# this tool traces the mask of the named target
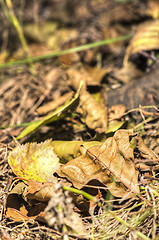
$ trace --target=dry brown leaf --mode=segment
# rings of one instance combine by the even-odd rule
[[[92,79],[88,74],[84,75],[81,74],[79,70],[80,69],[72,68],[74,67],[70,68],[66,71],[66,72],[68,76],[72,86],[75,90],[77,90],[80,84],[81,80],[85,81],[84,82],[83,89],[86,90],[86,86],[88,79],[88,78]]]
[[[139,194],[138,177],[138,171],[135,169],[134,160],[133,150],[130,145],[129,138],[129,134],[127,130],[118,130],[114,135],[114,137],[109,138],[100,146],[98,151],[96,147],[91,147],[88,151],[89,154],[93,156],[95,159],[112,173],[113,173],[118,180],[118,181],[122,183],[129,189],[134,193]]]
[[[143,72],[136,67],[132,62],[128,62],[128,63],[121,68],[122,69],[118,69],[113,73],[113,77],[114,77],[124,83],[128,83],[135,79],[143,76],[144,74],[144,72]]]
[[[81,188],[85,185],[91,180],[93,179],[97,179],[98,180],[104,184],[110,182],[110,172],[106,169],[102,169],[102,168],[99,164],[92,161],[93,160],[86,156],[84,156],[83,155],[79,157],[70,161],[66,164],[61,167],[57,170],[58,175],[59,175],[62,177],[67,177],[68,180],[71,181],[76,188]],[[97,147],[98,150],[99,148],[99,146],[95,146]]]
[[[149,160],[153,160],[158,158],[157,154],[154,153],[156,152],[154,152],[149,148],[147,147],[141,137],[138,137],[138,149],[140,152],[141,156],[148,159]]]
[[[80,97],[80,104],[78,109],[77,110],[81,115],[82,113],[82,121],[90,128],[97,131],[98,132],[105,132],[107,128],[107,109],[104,103],[98,102],[94,99],[94,98],[89,92],[85,91],[84,90]]]
[[[29,220],[29,217],[23,213],[23,210],[22,212],[16,209],[12,208],[7,208],[6,215],[8,218],[13,219],[13,220],[18,222],[26,220]]]
[[[147,21],[147,22],[142,24],[139,26],[137,31],[127,48],[126,51],[123,64],[126,65],[128,64],[128,59],[129,61],[130,56],[136,53],[143,51],[147,51],[152,50],[159,49],[159,33],[158,35],[159,29],[159,20],[155,20],[153,21]]]
[[[90,86],[95,86],[100,85],[101,82],[104,76],[107,74],[108,70],[106,68],[92,67],[86,65],[86,66],[83,67],[83,69],[81,69],[81,73],[82,75],[87,73],[91,78],[87,78],[87,85]]]
[[[86,85],[92,85],[94,81],[96,84],[94,85],[98,85],[101,80],[106,73],[106,71],[102,69],[95,68],[95,69],[88,68],[87,72],[86,70],[87,68],[82,67],[78,70],[74,68],[73,70],[72,68],[67,71],[67,73],[71,81],[73,87],[76,89],[79,87],[80,81],[84,79],[84,86],[81,93],[80,98],[80,102],[79,106],[77,110],[82,116],[82,121],[90,128],[95,130],[99,132],[105,132],[107,128],[107,110],[106,106],[102,103],[97,102],[94,98],[90,93],[86,91]]]
[[[117,104],[119,105],[113,105],[109,110],[109,121],[111,121],[113,119],[121,119],[121,118],[124,114],[126,111],[126,106],[121,104]]]
[[[129,198],[134,197],[134,193],[129,190],[129,189],[125,187],[125,185],[120,182],[111,182],[113,183],[108,183],[107,185],[108,189],[111,193],[114,196],[122,198]]]
[[[107,71],[107,70],[103,68],[99,68],[95,67],[85,66],[81,65],[80,67],[76,67],[68,69],[67,72],[68,75],[72,85],[75,90],[77,90],[82,79],[83,80],[84,80],[86,85],[93,86],[91,85],[95,86],[99,85],[105,75],[106,75]]]
[[[6,205],[6,214],[7,216],[15,221],[22,221],[31,219],[35,219],[43,221],[45,221],[44,216],[44,212],[43,212],[46,206],[46,204],[42,203],[34,202],[34,204],[32,207],[30,203],[28,204],[26,196],[27,190],[27,184],[23,182],[18,182],[16,186],[11,190],[7,198]]]
[[[90,180],[96,179],[103,184],[107,186],[110,191],[114,196],[121,197],[125,196],[126,197],[134,196],[134,193],[139,195],[138,178],[138,172],[135,168],[133,150],[130,146],[129,139],[129,134],[127,130],[118,130],[113,137],[108,138],[101,146],[94,146],[85,151],[86,155],[83,155],[77,158],[70,161],[66,164],[61,167],[57,172],[61,177],[65,177],[72,182],[75,187],[81,188],[87,184]]]
[[[78,53],[77,52],[73,52],[75,53],[66,54],[59,56],[59,59],[61,63],[65,66],[71,66],[76,63],[80,61],[80,57]]]
[[[72,85],[74,89],[78,89],[80,82],[80,81],[84,79],[84,85],[83,89],[81,93],[80,100],[79,108],[77,110],[82,116],[81,118],[84,123],[90,128],[95,130],[99,132],[105,132],[107,128],[107,110],[106,106],[102,103],[97,102],[94,98],[90,93],[86,91],[86,85],[99,85],[103,77],[106,73],[106,70],[97,68],[85,67],[84,68],[83,66],[78,69],[74,68],[70,68],[67,72],[68,75]]]
[[[29,212],[28,213],[24,205],[18,210],[14,208],[8,207],[6,212],[6,216],[11,219],[12,219],[16,222],[18,222],[26,220],[38,220],[44,222],[45,222],[44,214],[44,210],[46,206],[44,203],[39,203],[37,204],[33,207],[31,208]]]
[[[54,183],[44,183],[32,181],[27,181],[27,192],[25,193],[25,197],[29,199],[33,199],[41,202],[46,202],[50,200],[53,194],[54,190],[54,184],[57,183],[57,180],[55,180]]]

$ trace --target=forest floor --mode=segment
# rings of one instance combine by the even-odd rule
[[[159,238],[159,93],[159,0],[135,1],[100,0],[84,1],[69,0],[37,1],[16,1],[11,2],[1,0],[0,5],[0,47],[0,170],[0,236],[1,240],[36,239],[133,239],[155,240]]]

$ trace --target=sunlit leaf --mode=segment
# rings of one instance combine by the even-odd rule
[[[72,182],[75,187],[81,188],[87,184],[90,180],[96,179],[108,187],[109,191],[115,196],[120,197],[126,196],[129,197],[135,194],[139,194],[138,179],[138,172],[135,168],[133,150],[130,145],[129,138],[129,134],[127,130],[118,130],[113,137],[108,138],[102,145],[98,145],[91,147],[87,149],[84,148],[83,155],[77,158],[70,161],[66,164],[61,167],[57,171],[58,174],[63,177],[67,177],[68,180]]]
[[[159,33],[158,35],[159,29],[159,20],[154,20],[156,21],[149,21],[140,25],[135,35],[128,46],[126,50],[126,53],[124,59],[124,65],[126,65],[131,55],[142,51],[145,51],[159,49]]]
[[[80,150],[80,146],[82,145],[87,149],[93,146],[97,145],[101,145],[101,142],[97,141],[84,142],[82,141],[52,141],[52,143],[51,143],[53,147],[55,152],[60,159],[60,162],[65,163],[70,160],[79,156],[80,154],[81,156]]]
[[[51,144],[51,140],[47,140],[47,141],[38,144],[36,143],[27,143],[24,145],[17,146],[12,152],[11,151],[8,158],[8,162],[12,169],[14,173],[18,176],[23,178],[41,182],[50,182],[54,181],[54,177],[53,174],[59,167],[59,159],[54,151],[52,146]]]
[[[67,71],[68,76],[74,89],[77,90],[79,86],[80,82],[80,81],[84,79],[84,80],[88,86],[96,86],[100,84],[104,76],[106,75],[107,71],[105,68],[90,67],[86,66],[86,67],[82,65],[80,68],[74,67],[69,68]]]
[[[66,164],[61,167],[57,172],[61,177],[67,177],[68,180],[71,181],[76,188],[81,188],[87,184],[90,180],[95,179],[96,179],[103,183],[103,184],[110,183],[110,172],[106,169],[102,169],[102,167],[97,163],[96,163],[86,156],[81,156],[77,158],[70,161]],[[99,146],[95,146],[98,148],[99,148]]]
[[[108,169],[112,173],[113,173],[118,180],[118,181],[122,183],[129,189],[134,193],[139,194],[138,177],[138,171],[135,169],[134,160],[133,150],[130,145],[129,139],[129,135],[128,131],[124,130],[118,130],[114,135],[114,137],[108,138],[102,145],[98,150],[96,146],[89,149],[88,153],[94,158],[103,166]]]

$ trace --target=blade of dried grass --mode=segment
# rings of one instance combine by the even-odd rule
[[[125,226],[132,230],[132,228],[128,223],[118,216],[113,213],[114,212],[109,211],[110,216],[111,215],[118,221]],[[144,240],[151,240],[151,239],[142,233],[140,231],[136,230],[136,235],[137,235],[143,239]]]
[[[119,209],[118,210],[114,210],[113,212],[109,210],[105,210],[103,214],[98,217],[98,221],[99,219],[101,223],[100,226],[100,232],[101,236],[100,239],[113,239],[114,235],[117,239],[128,239],[125,237],[132,237],[132,234],[137,234],[135,235],[140,236],[140,238],[145,240],[149,240],[146,235],[142,232],[142,230],[146,231],[149,229],[145,229],[145,223],[147,226],[147,221],[151,222],[153,215],[153,208],[149,208],[144,202],[137,203],[136,201],[134,204],[134,199],[131,199],[123,205],[122,206],[118,205],[113,205],[114,208],[118,207]]]

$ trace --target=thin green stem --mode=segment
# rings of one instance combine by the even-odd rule
[[[63,186],[63,189],[74,193],[83,195],[85,198],[94,202],[97,202],[97,198],[89,194],[84,191],[71,187],[65,186]]]
[[[92,221],[92,231],[91,232],[92,240],[95,240],[94,235],[94,218]]]
[[[97,42],[84,45],[60,51],[54,52],[49,54],[33,57],[29,57],[26,59],[18,60],[18,61],[3,63],[5,64],[0,64],[0,68],[11,67],[11,66],[15,66],[23,64],[29,63],[29,60],[30,61],[34,62],[43,60],[51,58],[56,57],[67,54],[77,52],[83,51],[94,48],[99,47],[101,46],[110,44],[116,42],[127,40],[131,38],[132,38],[133,35],[126,35],[117,38],[107,39],[109,40],[104,40]]]

